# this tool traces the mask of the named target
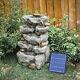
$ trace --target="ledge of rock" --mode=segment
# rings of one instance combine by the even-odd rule
[[[20,32],[22,32],[24,34],[30,33],[34,32],[34,28],[31,28],[27,26],[23,25],[24,26],[20,26]]]

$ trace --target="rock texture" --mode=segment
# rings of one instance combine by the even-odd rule
[[[24,25],[20,26],[20,31],[23,35],[24,40],[23,41],[19,41],[18,44],[18,45],[20,48],[20,50],[17,54],[18,59],[19,63],[23,64],[24,65],[29,67],[30,68],[35,68],[40,69],[47,61],[49,57],[49,53],[48,40],[48,31],[49,27],[48,18],[47,16],[43,16],[39,14],[35,14],[31,15],[26,15],[22,17],[24,21]]]

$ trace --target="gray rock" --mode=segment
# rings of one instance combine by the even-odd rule
[[[20,26],[20,32],[24,33],[22,34],[33,33],[34,32],[34,28],[29,28],[28,26],[24,27],[25,26]]]
[[[42,65],[43,66],[45,62],[45,56],[46,55],[43,54],[35,56],[35,62],[37,69],[41,69]]]
[[[27,22],[23,24],[27,26],[24,27],[29,26],[27,27],[31,28],[35,29],[36,25],[34,25],[31,23],[30,23]]]
[[[33,51],[37,54],[41,54],[46,52],[46,48],[47,46],[42,47],[36,46],[34,48],[33,46]]]
[[[42,15],[41,20],[43,23],[43,24],[47,22],[48,22],[48,17],[47,16],[43,16]]]
[[[31,16],[32,18],[32,15],[24,15],[22,18],[23,20],[27,22],[27,18],[28,20]]]
[[[40,33],[44,33],[48,32],[49,28],[48,26],[44,27],[45,26],[36,26],[36,32],[42,34]]]
[[[39,24],[40,23],[40,19],[39,18],[35,18],[34,16],[34,18],[32,17],[28,19],[28,22],[35,24]]]
[[[21,49],[24,49],[28,51],[32,51],[33,47],[30,43],[29,45],[26,41],[20,41],[19,40],[18,45]]]
[[[23,16],[23,20],[28,23],[33,24],[39,24],[40,23],[40,19],[31,15],[29,15],[25,16],[27,15]]]
[[[25,22],[32,24],[45,24],[43,23],[48,22],[48,17],[46,16],[34,15],[25,15],[22,17]]]
[[[39,37],[37,35],[33,34],[23,34],[24,39],[30,43],[34,45],[39,44],[41,41]]]
[[[46,34],[42,34],[40,37],[41,41],[44,42],[48,40],[48,33],[44,33]]]
[[[29,63],[30,61],[35,59],[35,56],[31,55],[27,55],[20,51],[17,53],[18,60],[20,63],[24,62],[22,63],[26,62],[24,63]]]

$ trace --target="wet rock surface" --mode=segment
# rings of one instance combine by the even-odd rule
[[[18,59],[19,63],[23,64],[24,65],[29,67],[30,68],[34,68],[41,69],[41,68],[47,61],[49,57],[49,53],[48,40],[48,31],[49,27],[48,18],[49,17],[38,14],[34,14],[32,15],[24,15],[22,18],[24,22],[24,25],[20,26],[20,32],[22,33],[24,40],[25,41],[19,41],[18,44],[19,48],[20,46],[20,50],[17,54]]]

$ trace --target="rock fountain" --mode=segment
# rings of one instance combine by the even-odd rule
[[[23,64],[24,65],[29,67],[30,68],[35,68],[40,69],[47,61],[49,57],[49,53],[48,40],[48,31],[49,27],[48,18],[49,17],[38,14],[34,14],[32,15],[25,15],[21,18],[24,20],[24,25],[20,26],[20,31],[22,34],[24,39],[23,40],[18,42],[18,46],[20,47],[20,50],[17,54],[18,59],[19,63]]]

